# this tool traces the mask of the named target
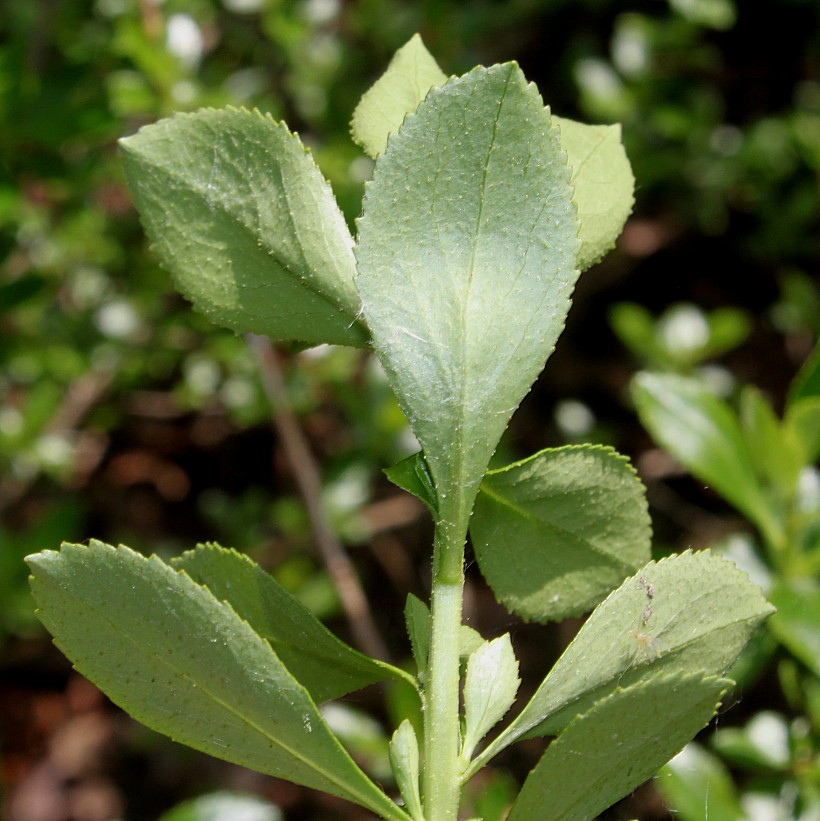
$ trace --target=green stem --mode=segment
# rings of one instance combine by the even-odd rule
[[[443,515],[436,529],[433,581],[431,600],[432,631],[428,667],[424,721],[424,807],[425,821],[457,821],[461,792],[459,754],[460,735],[459,716],[459,636],[462,618],[463,575],[463,553],[466,536],[466,517],[460,516],[450,518]]]

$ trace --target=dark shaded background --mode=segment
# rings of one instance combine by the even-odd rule
[[[639,365],[610,330],[609,311],[615,302],[636,301],[657,315],[675,303],[690,302],[706,312],[729,306],[749,312],[749,338],[715,362],[728,385],[754,382],[780,409],[787,385],[813,344],[818,330],[818,174],[820,163],[820,7],[812,0],[736,4],[731,0],[445,2],[241,0],[7,0],[0,18],[0,683],[3,818],[13,821],[148,821],[183,799],[223,785],[255,792],[279,803],[289,819],[366,817],[354,807],[206,758],[134,724],[73,671],[34,619],[22,556],[91,536],[168,557],[210,538],[247,551],[343,636],[351,636],[333,585],[317,555],[304,503],[251,356],[243,341],[192,313],[150,256],[123,180],[114,141],[165,114],[207,105],[252,105],[285,119],[311,146],[352,222],[370,165],[348,138],[348,119],[359,97],[404,42],[418,30],[447,73],[516,58],[556,113],[588,121],[621,122],[637,180],[636,208],[616,251],[582,277],[559,349],[514,420],[498,458],[517,457],[577,438],[610,443],[635,460],[648,485],[658,552],[703,546],[746,526],[723,502],[657,451],[634,417],[625,388]],[[353,350],[295,354],[277,352],[293,411],[321,468],[324,503],[370,594],[373,611],[394,660],[409,656],[400,615],[406,593],[426,594],[431,528],[422,511],[384,480],[379,471],[413,449],[403,419],[369,356]],[[530,690],[578,626],[524,627],[503,612],[471,568],[466,603],[469,621],[489,637],[512,629]],[[721,720],[739,724],[760,708],[789,711],[770,671]],[[669,817],[652,786],[640,790],[606,817],[656,819]],[[497,763],[519,780],[535,762],[540,746],[527,741]],[[368,689],[352,702],[384,721],[402,708]],[[510,776],[496,771],[486,792],[503,798]],[[558,411],[577,410],[582,402],[580,430]]]

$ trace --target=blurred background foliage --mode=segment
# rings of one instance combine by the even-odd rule
[[[672,459],[642,428],[630,399],[629,381],[637,369],[684,376],[735,408],[743,385],[755,385],[778,415],[785,409],[788,387],[820,333],[818,202],[820,195],[820,7],[814,0],[744,3],[733,0],[426,0],[6,0],[0,19],[0,720],[4,817],[11,821],[91,821],[219,818],[219,812],[290,818],[360,818],[350,806],[239,770],[175,746],[124,718],[70,670],[34,618],[21,558],[31,552],[90,536],[172,556],[208,538],[247,551],[345,637],[351,637],[333,580],[316,550],[311,517],[281,431],[282,413],[294,415],[320,469],[319,502],[363,579],[388,650],[397,661],[409,654],[399,618],[406,593],[425,594],[430,528],[421,509],[386,482],[379,471],[415,450],[415,443],[374,359],[352,349],[277,350],[288,399],[273,406],[259,376],[264,367],[242,339],[210,325],[177,296],[150,254],[124,184],[115,141],[163,115],[204,106],[252,105],[283,119],[312,147],[352,226],[372,164],[348,138],[352,108],[398,47],[418,30],[447,73],[516,58],[556,113],[590,122],[620,122],[637,180],[636,208],[616,251],[581,278],[567,331],[547,369],[517,414],[499,453],[498,463],[573,440],[607,442],[631,456],[648,486],[658,554],[723,543],[771,588],[787,570],[772,559],[765,540],[685,458]],[[815,589],[788,606],[804,620],[806,648],[796,653],[780,628],[764,635],[718,725],[654,782],[611,811],[609,818],[668,819],[667,802],[683,819],[818,819],[820,696],[816,659],[820,654]],[[467,590],[466,617],[488,637],[512,629],[525,675],[539,679],[578,625],[565,623],[552,632],[512,623],[472,571]],[[366,691],[332,715],[335,728],[372,772],[385,781],[384,720],[405,714],[400,693],[389,693],[386,713],[377,693]],[[500,821],[515,783],[535,762],[539,747],[522,745],[477,779],[469,793],[474,815]],[[818,475],[812,459],[801,471],[801,493],[810,495],[804,548],[816,558]],[[801,564],[810,586],[817,561]],[[233,791],[191,800],[216,788]]]

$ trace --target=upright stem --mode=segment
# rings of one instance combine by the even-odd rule
[[[428,678],[425,690],[424,737],[424,773],[423,777],[425,821],[457,821],[461,790],[459,760],[460,731],[459,722],[459,635],[461,626],[464,577],[463,568],[463,554],[467,523],[465,515],[445,516],[444,511],[437,526],[434,553],[433,583],[431,601],[432,632],[428,665]]]

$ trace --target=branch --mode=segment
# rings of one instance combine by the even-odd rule
[[[321,500],[321,483],[319,471],[301,428],[292,410],[274,348],[267,338],[247,333],[246,339],[260,366],[260,375],[263,387],[272,405],[274,423],[307,511],[317,547],[336,589],[356,643],[365,652],[372,657],[387,660],[387,649],[377,629],[356,571],[346,551],[329,526]]]

